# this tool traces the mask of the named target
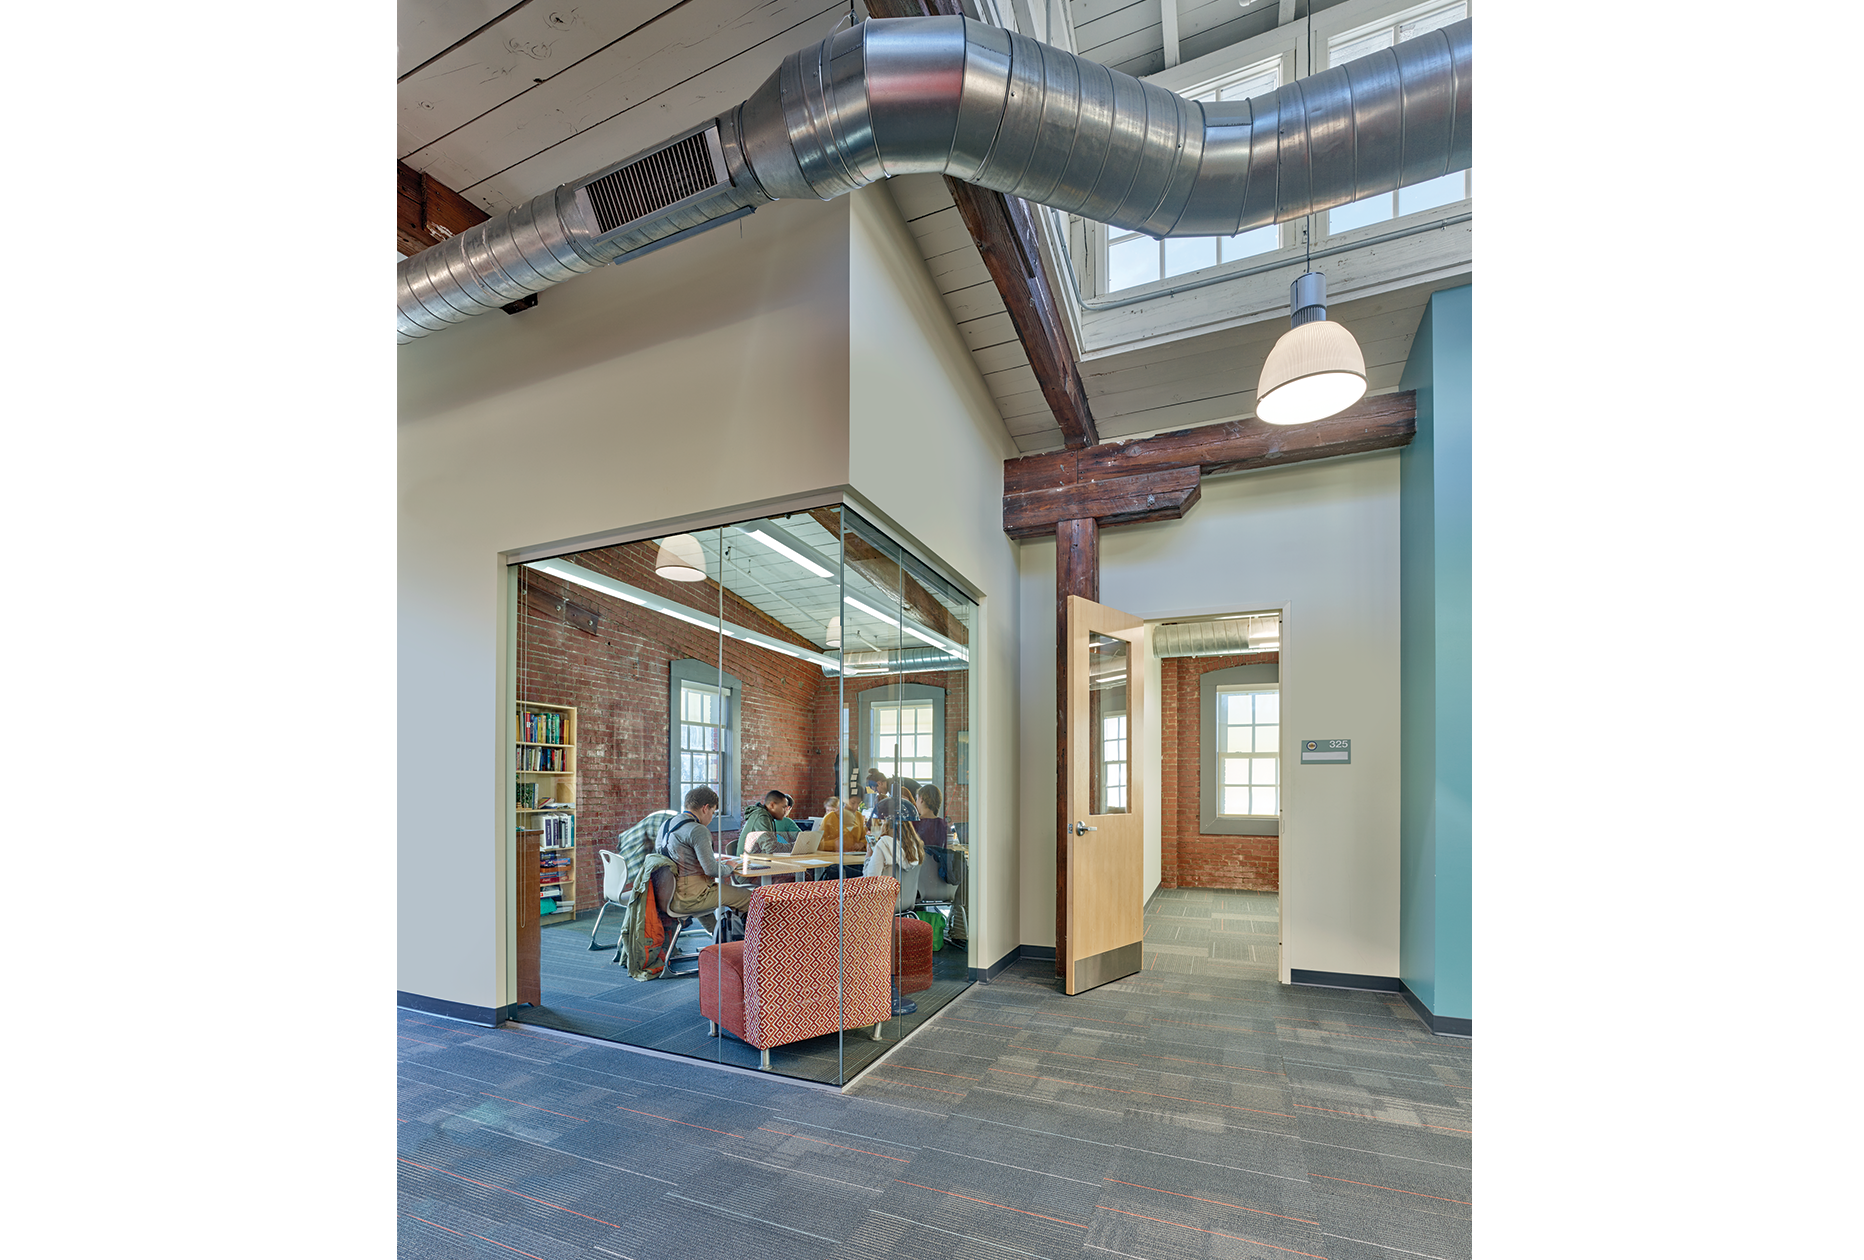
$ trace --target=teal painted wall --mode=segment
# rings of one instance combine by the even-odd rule
[[[1417,437],[1400,458],[1401,731],[1400,976],[1435,1016],[1472,1019],[1471,840],[1471,575],[1472,287],[1465,286],[1433,294],[1416,336],[1400,387],[1417,391]]]

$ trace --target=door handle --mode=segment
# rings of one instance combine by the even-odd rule
[[[1077,837],[1091,831],[1097,831],[1096,827],[1086,825],[1084,822],[1077,821],[1073,826],[1072,830]]]

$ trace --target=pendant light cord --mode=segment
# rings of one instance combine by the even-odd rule
[[[1304,239],[1305,251],[1304,272],[1311,272],[1313,216],[1311,204],[1304,226]],[[1309,9],[1306,20],[1307,68],[1307,77],[1311,77],[1314,73],[1313,61],[1312,0],[1309,0]]]

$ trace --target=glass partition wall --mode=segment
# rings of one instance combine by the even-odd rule
[[[968,985],[974,830],[970,816],[971,640],[977,607],[956,585],[847,508],[831,506],[518,565],[512,794],[519,1005],[512,1018],[658,1050],[838,1084],[857,1074]]]

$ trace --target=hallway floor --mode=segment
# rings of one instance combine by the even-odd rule
[[[1400,1257],[1459,1260],[1470,1255],[1470,1041],[1433,1037],[1396,995],[1280,986],[1274,980],[1274,894],[1164,890],[1147,909],[1147,967],[1139,974],[1072,999],[1058,993],[1051,963],[1021,962],[965,993],[844,1093],[639,1055],[510,1025],[495,1031],[399,1010],[402,1256],[650,1257],[708,1250],[782,1260],[839,1257],[1139,1258]]]

